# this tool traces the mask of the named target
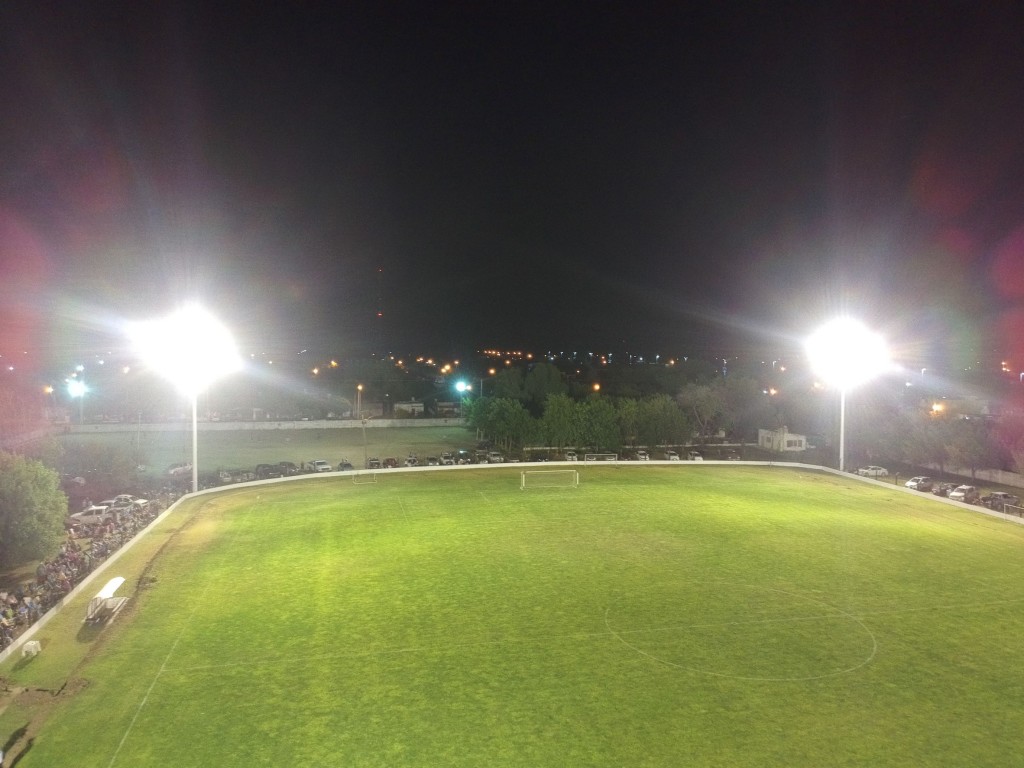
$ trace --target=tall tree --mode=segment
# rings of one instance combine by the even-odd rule
[[[961,468],[969,468],[973,480],[978,468],[992,467],[995,453],[992,442],[989,438],[987,427],[984,423],[976,419],[970,420],[958,420],[956,428],[951,430],[947,435],[946,451],[951,465]]]
[[[0,452],[0,567],[14,567],[29,560],[44,557],[55,552],[65,535],[64,524],[68,509],[66,496],[59,490],[59,475],[39,462],[16,455]]]
[[[784,426],[777,422],[777,417],[769,397],[755,379],[747,376],[738,376],[730,372],[730,376],[723,380],[716,380],[714,387],[721,381],[722,394],[725,406],[723,414],[723,427],[739,440],[756,440],[759,428],[772,428]]]
[[[623,398],[616,401],[615,405],[620,433],[620,445],[626,445],[635,446],[638,436],[639,414],[639,402],[633,398]]]
[[[577,422],[576,416],[577,404],[566,394],[552,394],[547,399],[544,412],[541,421],[545,444],[560,450],[567,446],[579,446],[579,435],[576,428]]]
[[[944,474],[947,460],[947,448],[956,423],[944,418],[940,418],[921,412],[910,413],[898,417],[897,439],[904,459],[915,466],[936,466],[940,474]]]
[[[621,444],[617,418],[615,408],[607,398],[597,396],[580,403],[578,409],[582,443],[591,446],[597,451],[617,451]]]
[[[703,440],[712,436],[718,429],[726,407],[724,396],[721,385],[691,383],[683,387],[676,399],[679,406],[692,420],[699,438]]]
[[[657,395],[640,401],[638,411],[638,442],[652,449],[657,446],[678,444],[688,440],[690,429],[690,423],[686,416],[673,399],[667,395]]]
[[[555,365],[545,362],[538,362],[526,376],[524,384],[524,391],[536,414],[540,414],[547,399],[551,395],[567,393],[568,389],[562,374]]]
[[[507,398],[519,400],[525,399],[526,395],[524,387],[524,375],[522,369],[514,367],[501,370],[493,379],[485,380],[488,390],[486,394],[496,398]]]

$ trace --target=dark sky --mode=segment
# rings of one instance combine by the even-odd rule
[[[1024,360],[1024,97],[1023,14],[1014,3],[233,3],[229,2],[47,3],[0,3],[0,258],[4,343],[64,352],[85,334],[198,297],[231,324],[246,345],[334,350],[459,352],[484,346],[684,352],[750,339],[767,346],[784,344],[836,310],[850,310],[883,329],[914,365],[968,357],[987,347]]]

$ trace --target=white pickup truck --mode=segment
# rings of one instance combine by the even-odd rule
[[[857,475],[864,477],[872,477],[876,478],[881,477],[889,477],[888,469],[878,466],[871,465],[857,470]]]

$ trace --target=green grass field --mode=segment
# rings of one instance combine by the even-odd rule
[[[146,582],[112,626],[96,631],[81,626],[85,598],[40,633],[45,650],[32,662],[8,661],[3,671],[10,685],[64,690],[41,725],[35,699],[15,700],[0,717],[8,733],[32,720],[33,745],[17,766],[168,766],[808,766],[1004,766],[1024,764],[1024,667],[1019,658],[1024,626],[1024,527],[915,495],[813,471],[759,467],[693,466],[581,467],[579,488],[519,490],[519,467],[381,474],[376,484],[356,485],[351,478],[310,479],[207,496],[164,521],[117,570],[134,588],[147,565]]]

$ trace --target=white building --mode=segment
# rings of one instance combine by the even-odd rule
[[[760,448],[771,451],[784,452],[803,451],[807,450],[807,440],[806,436],[788,432],[788,428],[784,426],[775,430],[758,429],[758,444]]]

